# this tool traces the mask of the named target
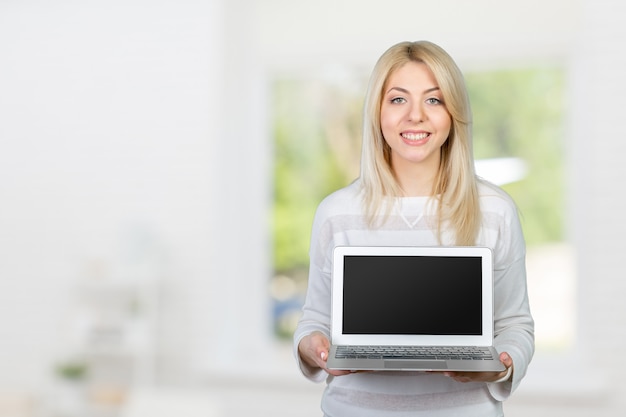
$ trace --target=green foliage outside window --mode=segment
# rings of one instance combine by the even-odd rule
[[[282,272],[307,267],[310,229],[316,207],[325,196],[354,180],[358,174],[358,166],[360,155],[360,128],[361,98],[347,96],[340,90],[317,82],[290,80],[282,80],[275,84],[274,125],[275,131],[274,176],[274,210],[273,214],[274,236],[274,265],[276,270]]]
[[[473,73],[468,74],[466,78],[474,115],[474,151],[476,159],[507,157],[517,157],[525,161],[528,167],[528,174],[523,180],[502,186],[514,198],[520,209],[526,239],[529,245],[561,241],[563,237],[563,203],[564,195],[563,182],[564,160],[563,139],[564,83],[563,70],[549,68]]]

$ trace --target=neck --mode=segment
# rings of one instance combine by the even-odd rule
[[[405,197],[410,197],[429,196],[433,195],[434,177],[430,177],[429,179],[413,178],[403,178],[396,176],[397,180],[402,190]]]
[[[412,163],[401,164],[393,163],[393,171],[397,181],[406,197],[431,196],[433,193],[435,180],[440,166],[432,164],[410,164]]]

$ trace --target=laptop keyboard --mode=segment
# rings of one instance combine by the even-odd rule
[[[434,347],[412,346],[337,346],[336,359],[408,359],[441,360],[490,360],[493,358],[488,347],[456,347],[438,346]]]

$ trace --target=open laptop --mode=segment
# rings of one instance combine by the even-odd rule
[[[500,372],[506,370],[493,346],[493,266],[491,249],[482,247],[373,247],[341,246],[335,247],[332,280],[331,348],[327,365],[328,369],[349,370],[464,371],[487,371]]]

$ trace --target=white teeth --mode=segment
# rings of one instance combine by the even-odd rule
[[[407,139],[410,140],[420,140],[425,139],[428,135],[429,137],[429,133],[420,133],[416,134],[412,133],[403,133],[402,136]]]

